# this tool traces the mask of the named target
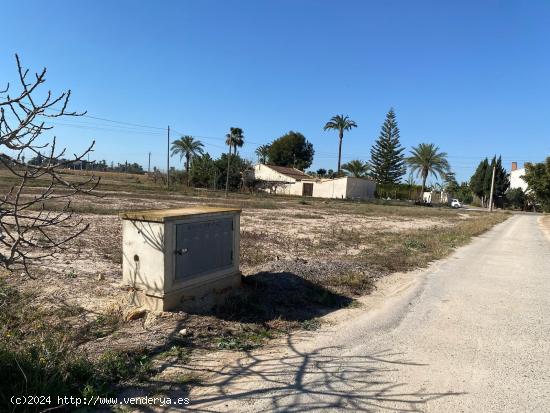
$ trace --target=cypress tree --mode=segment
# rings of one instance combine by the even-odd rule
[[[400,145],[400,134],[393,108],[391,108],[387,114],[378,138],[371,150],[371,156],[370,165],[372,178],[381,184],[393,184],[398,183],[406,172],[405,160],[403,152],[405,148]]]
[[[509,179],[507,171],[503,167],[501,157],[497,158],[494,156],[490,163],[487,158],[480,162],[474,174],[470,180],[470,185],[472,192],[480,198],[483,206],[486,206],[487,202],[490,197],[491,185],[493,166],[495,166],[495,183],[494,192],[495,200],[502,199],[506,191],[509,187]]]
[[[485,201],[487,178],[487,172],[490,168],[488,159],[486,158],[481,161],[476,170],[474,174],[470,180],[470,187],[473,193],[479,197],[481,201],[482,206],[485,206]]]
[[[473,193],[481,199],[484,195],[484,184],[486,172],[489,167],[488,159],[486,158],[480,162],[474,174],[470,180],[470,187]]]
[[[504,197],[505,193],[508,189],[510,185],[509,178],[507,171],[503,168],[501,156],[500,155],[496,161],[495,186],[495,196],[499,198]],[[489,190],[490,193],[490,187]]]

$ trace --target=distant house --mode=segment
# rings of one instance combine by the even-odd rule
[[[314,178],[295,168],[272,165],[258,164],[254,166],[254,179],[265,183],[262,187],[273,193],[292,195],[311,195]]]
[[[327,198],[352,199],[373,199],[375,195],[376,183],[369,179],[364,178],[344,177],[333,179],[317,179],[295,168],[259,164],[254,166],[254,179],[266,183],[263,187],[273,193],[281,194]]]
[[[510,175],[510,189],[514,189],[519,188],[525,192],[528,188],[528,183],[522,178],[525,174],[525,168],[518,168],[517,162],[512,162],[511,170]]]
[[[444,191],[438,191],[432,190],[434,191],[424,192],[423,197],[423,202],[427,203],[440,204],[450,204],[452,200],[452,194],[449,193]]]

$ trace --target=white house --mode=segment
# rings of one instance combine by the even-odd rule
[[[254,166],[254,180],[265,181],[272,192],[279,194],[294,195],[312,195],[314,178],[295,168],[270,165],[258,164]]]
[[[511,170],[510,175],[510,189],[514,189],[519,188],[523,190],[524,192],[528,190],[528,185],[526,181],[522,178],[525,173],[525,168],[518,168],[517,162],[512,162]]]
[[[254,166],[254,180],[266,181],[266,187],[270,188],[273,193],[281,194],[327,198],[352,199],[373,199],[375,195],[376,183],[369,179],[364,178],[346,177],[331,179],[317,179],[295,168],[259,164]]]
[[[452,200],[452,195],[447,192],[443,191],[431,191],[429,192],[424,192],[423,195],[423,202],[429,203],[440,204],[450,204]]]

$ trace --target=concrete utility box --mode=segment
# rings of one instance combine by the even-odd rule
[[[239,268],[240,220],[240,209],[209,207],[193,207],[189,208],[151,210],[126,212],[119,215],[123,220],[123,282],[131,288],[131,300],[133,304],[158,311],[180,308],[191,311],[201,311],[211,307],[222,299],[226,293],[240,285],[241,276]]]

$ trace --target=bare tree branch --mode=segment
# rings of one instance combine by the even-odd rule
[[[68,110],[71,90],[55,95],[50,91],[40,92],[40,87],[46,80],[46,68],[29,79],[29,69],[24,69],[17,55],[15,55],[20,89],[10,96],[10,82],[0,93],[0,169],[17,181],[6,193],[0,196],[0,265],[8,269],[21,269],[29,275],[32,263],[48,257],[65,248],[68,243],[83,233],[89,226],[71,212],[70,199],[77,194],[91,194],[99,183],[99,179],[93,176],[83,181],[73,181],[62,172],[74,164],[81,161],[93,148],[95,141],[83,152],[70,159],[64,159],[65,149],[57,150],[55,136],[48,142],[39,142],[45,132],[54,128],[45,123],[44,119],[68,116],[79,116],[86,114]],[[25,153],[39,158],[40,162],[32,164],[25,162]],[[62,203],[62,207],[53,211],[48,203]]]

